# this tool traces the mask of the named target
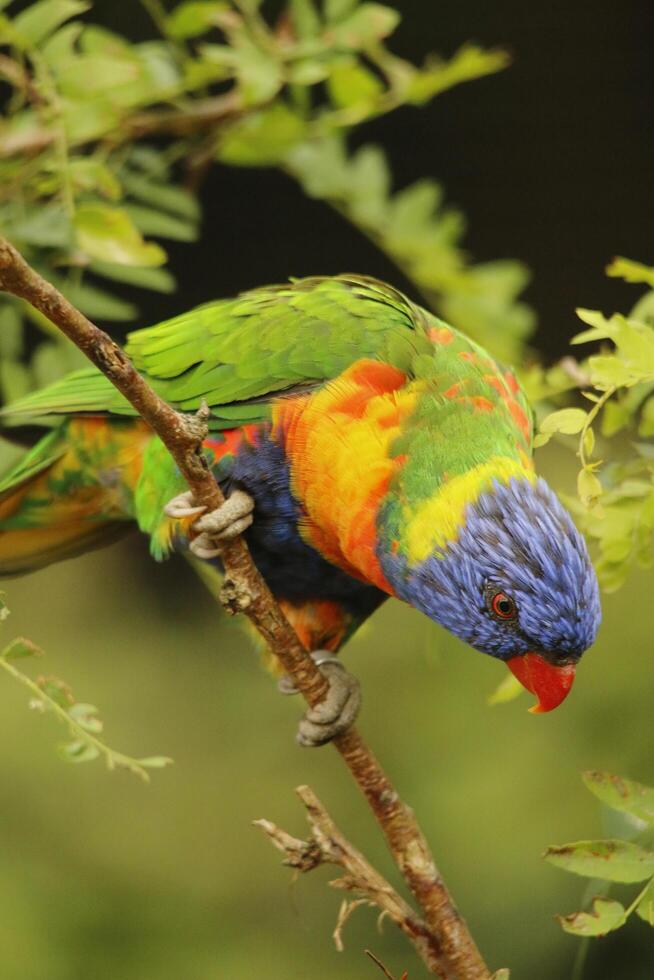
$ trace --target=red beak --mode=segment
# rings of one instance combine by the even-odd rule
[[[514,675],[526,689],[538,698],[538,703],[528,710],[532,713],[542,713],[550,711],[563,702],[570,690],[575,676],[575,664],[557,666],[550,663],[537,653],[529,652],[523,655],[516,656],[507,661],[507,665]]]

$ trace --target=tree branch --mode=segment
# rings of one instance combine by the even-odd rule
[[[206,133],[227,120],[235,118],[244,111],[242,99],[235,90],[224,94],[180,103],[173,108],[143,111],[126,116],[115,129],[106,133],[101,139],[111,144],[140,139],[157,135],[188,136]],[[36,154],[54,143],[57,137],[56,129],[44,127],[5,135],[0,140],[0,158],[7,158],[21,153]],[[4,66],[0,61],[0,75]]]
[[[66,300],[64,296],[35,272],[10,243],[0,237],[0,288],[26,300],[66,334],[125,396],[167,447],[198,502],[213,511],[225,500],[201,450],[207,431],[208,410],[201,410],[195,418],[175,411],[151,389],[116,343]],[[387,776],[354,727],[333,741],[369,803],[387,841],[393,857],[423,913],[434,950],[434,972],[444,980],[489,980],[490,974],[437,869],[425,838],[412,811],[400,798]],[[243,612],[247,615],[311,707],[321,702],[327,692],[327,682],[300,643],[255,566],[243,541],[238,538],[223,551],[225,582],[221,598],[229,613]]]
[[[305,874],[322,864],[330,864],[343,868],[344,875],[330,882],[332,887],[353,893],[357,898],[353,901],[343,901],[334,933],[334,941],[340,952],[343,948],[341,932],[348,917],[359,904],[376,906],[384,917],[389,917],[408,938],[431,973],[438,975],[442,967],[440,948],[429,928],[410,906],[343,835],[311,788],[307,786],[299,786],[296,791],[306,809],[306,815],[312,832],[309,840],[301,840],[291,836],[266,819],[255,821],[255,825],[261,828],[276,848],[285,855],[285,864]]]

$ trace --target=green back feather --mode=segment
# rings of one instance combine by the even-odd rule
[[[212,410],[211,428],[228,428],[269,418],[271,397],[280,392],[315,386],[337,376],[353,361],[363,357],[377,357],[407,370],[418,351],[430,349],[425,332],[425,324],[438,322],[390,287],[365,277],[343,276],[328,278],[312,278],[253,290],[236,298],[208,304],[152,327],[130,333],[126,348],[135,365],[163,398],[183,411],[195,411],[205,400]],[[5,425],[14,425],[79,413],[133,415],[135,411],[97,369],[82,369],[6,408],[0,417]]]

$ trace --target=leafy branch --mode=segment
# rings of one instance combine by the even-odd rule
[[[579,367],[582,394],[592,404],[588,410],[577,407],[558,410],[542,419],[535,445],[543,445],[554,436],[576,436],[575,449],[581,465],[577,483],[578,499],[568,501],[586,533],[599,547],[598,573],[605,589],[614,591],[622,584],[633,561],[646,568],[652,567],[654,539],[654,449],[646,439],[654,433],[654,290],[641,297],[629,316],[615,314],[608,318],[598,311],[582,309],[576,312],[588,328],[572,339],[573,344],[595,343],[600,345],[599,353],[592,354]],[[654,282],[654,268],[619,257],[606,269],[609,275],[649,286]],[[599,439],[604,447],[617,436],[621,436],[606,464],[594,456]],[[627,432],[636,439],[628,446],[621,437]]]
[[[111,322],[133,321],[138,310],[115,291],[125,285],[169,293],[176,287],[161,240],[192,242],[198,238],[200,211],[193,192],[215,161],[235,166],[274,166],[297,171],[298,180],[306,186],[300,160],[318,155],[361,123],[404,106],[420,106],[454,86],[503,69],[509,61],[505,52],[466,44],[449,59],[432,56],[420,67],[394,55],[388,46],[401,15],[391,7],[354,0],[328,0],[321,8],[311,0],[292,0],[274,23],[264,18],[259,4],[209,0],[176,3],[169,13],[155,0],[145,3],[160,37],[136,44],[89,21],[87,0],[38,0],[12,16],[12,1],[0,4],[0,73],[11,89],[0,125],[0,226],[35,266],[87,316]],[[531,312],[513,300],[526,281],[520,266],[501,263],[471,268],[457,243],[463,229],[462,216],[450,210],[432,219],[429,200],[393,239],[392,228],[409,199],[398,199],[396,213],[388,200],[388,220],[364,222],[351,192],[347,200],[325,199],[378,243],[440,308],[476,335],[497,336],[499,352],[516,350],[531,327]],[[0,392],[7,401],[78,366],[77,353],[24,304],[6,301],[0,315],[12,320],[13,344],[5,340],[0,373]],[[45,334],[31,359],[20,333],[27,319]],[[355,160],[342,182],[345,187],[359,165]]]
[[[601,771],[588,771],[582,775],[587,788],[607,806],[625,815],[633,836],[638,836],[640,841],[616,839],[582,841],[548,848],[543,856],[551,863],[565,870],[593,879],[596,888],[603,888],[604,894],[594,897],[589,909],[557,918],[564,931],[583,937],[598,937],[622,927],[633,913],[650,925],[654,927],[654,850],[651,846],[654,833],[654,789],[643,784]],[[609,883],[636,883],[645,882],[628,906],[607,897]]]
[[[443,205],[443,190],[435,181],[423,179],[397,192],[392,193],[392,176],[384,151],[376,146],[364,146],[349,157],[343,136],[333,135],[299,145],[290,151],[284,163],[286,171],[299,181],[307,195],[325,201],[365,234],[414,283],[428,305],[488,348],[497,356],[511,362],[520,362],[524,345],[535,325],[533,312],[517,299],[529,280],[527,270],[521,263],[509,260],[474,265],[460,245],[465,226],[463,215],[457,210]]]
[[[59,679],[51,676],[39,676],[34,680],[15,666],[15,661],[42,655],[43,651],[29,640],[17,637],[0,651],[0,668],[29,691],[31,695],[30,707],[41,712],[51,712],[70,732],[72,740],[60,746],[61,755],[66,761],[77,763],[91,761],[100,757],[104,758],[108,769],[124,768],[137,775],[147,783],[151,779],[147,770],[162,768],[171,763],[171,759],[160,756],[134,758],[111,748],[99,737],[104,728],[95,705],[76,701],[68,685]],[[0,599],[0,622],[7,618],[8,612],[7,606]]]

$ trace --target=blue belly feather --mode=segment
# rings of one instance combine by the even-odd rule
[[[247,491],[255,500],[254,523],[245,535],[255,563],[276,597],[296,602],[320,599],[336,601],[357,618],[366,618],[387,596],[375,587],[358,581],[327,561],[300,536],[298,525],[303,516],[300,505],[291,493],[289,466],[282,448],[263,432],[255,446],[245,444],[234,458],[229,477],[220,484],[227,495],[236,485]]]

